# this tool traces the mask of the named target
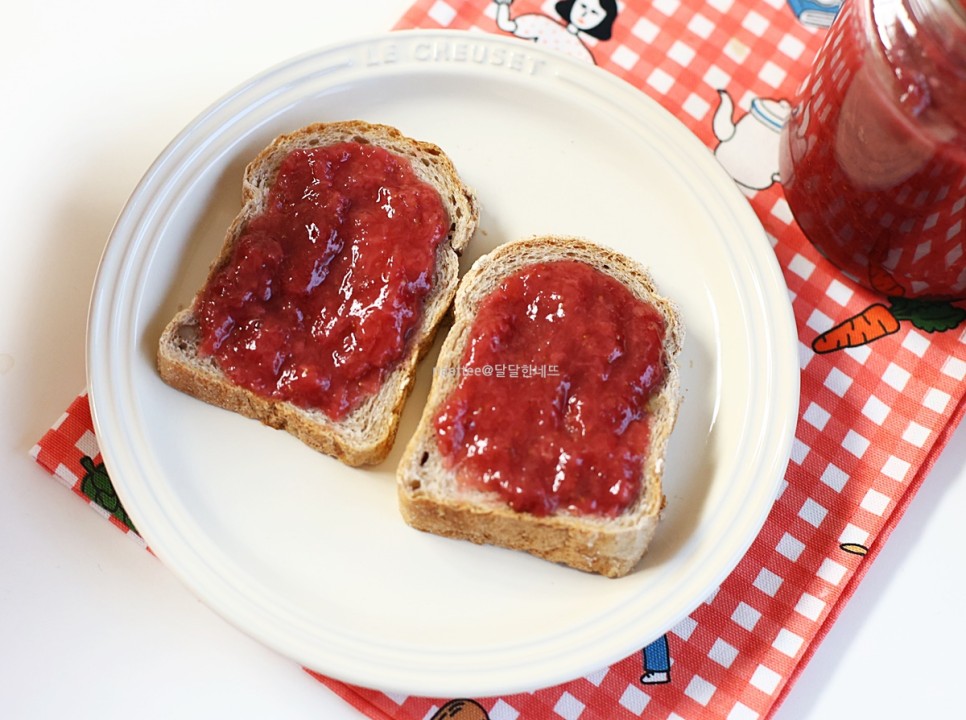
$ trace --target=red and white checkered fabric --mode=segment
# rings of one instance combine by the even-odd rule
[[[123,510],[109,481],[95,434],[87,394],[83,393],[78,396],[31,450],[32,457],[51,474],[88,503],[93,509],[106,518],[140,544],[145,545]]]
[[[641,652],[583,678],[532,693],[474,699],[491,720],[616,720],[626,718],[751,720],[770,716],[843,606],[966,411],[966,324],[931,333],[903,319],[897,331],[863,345],[831,352],[815,352],[812,343],[818,336],[876,304],[889,302],[853,284],[815,251],[797,227],[777,181],[756,184],[742,178],[746,168],[726,167],[742,186],[771,239],[788,286],[799,330],[802,383],[800,418],[783,489],[753,547],[712,596],[667,635],[671,664],[669,683],[642,684],[643,656]],[[583,39],[596,63],[631,82],[674,113],[726,163],[725,142],[713,119],[721,103],[733,99],[732,126],[756,109],[781,108],[781,101],[792,99],[825,35],[800,21],[786,0],[629,0],[621,3],[610,40]],[[82,395],[33,450],[37,461],[87,499],[94,495],[98,458],[86,397]],[[397,26],[468,28],[498,33],[495,3],[479,0],[417,0]],[[392,695],[318,678],[369,717],[385,720],[429,720],[452,699]],[[553,2],[514,1],[511,16],[536,13],[561,23]],[[129,529],[122,513],[105,511],[120,528]],[[446,717],[459,717],[452,704]],[[772,158],[759,154],[756,161],[771,162]]]

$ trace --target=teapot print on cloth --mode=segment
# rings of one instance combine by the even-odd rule
[[[778,165],[780,131],[790,112],[790,103],[786,100],[755,98],[751,101],[750,110],[738,120],[734,119],[735,103],[726,89],[718,91],[720,101],[712,121],[712,130],[719,143],[714,151],[715,156],[735,182],[744,189],[756,191],[763,190],[780,181]]]

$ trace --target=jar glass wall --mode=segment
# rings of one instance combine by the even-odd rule
[[[781,177],[788,202],[805,235],[829,259],[861,283],[887,295],[929,299],[966,299],[966,11],[961,0],[845,0],[811,72],[801,88],[783,132],[780,156]]]

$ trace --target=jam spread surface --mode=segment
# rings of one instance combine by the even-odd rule
[[[210,277],[195,306],[202,339],[199,352],[213,357],[221,370],[234,382],[261,395],[320,410],[334,421],[343,418],[375,391],[407,349],[409,339],[421,320],[423,303],[431,288],[437,248],[448,232],[449,218],[435,189],[417,177],[405,159],[374,145],[348,142],[294,151],[283,160],[262,214],[252,218],[234,246],[229,260]]]
[[[531,265],[508,277],[482,301],[458,368],[459,383],[434,416],[436,441],[446,467],[455,471],[462,486],[497,492],[514,510],[544,517],[559,511],[609,517],[618,515],[637,499],[649,434],[647,402],[664,379],[664,320],[655,308],[637,298],[619,281],[579,261],[562,260]]]

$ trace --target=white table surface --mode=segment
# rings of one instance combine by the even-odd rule
[[[157,5],[101,0],[84,3],[50,0],[8,6],[0,23],[0,125],[4,160],[0,179],[0,304],[0,449],[4,478],[0,525],[0,718],[360,718],[359,714],[285,658],[257,644],[200,604],[160,563],[94,513],[32,462],[27,451],[84,385],[84,341],[87,304],[99,256],[115,218],[143,172],[172,137],[211,101],[266,67],[324,44],[388,30],[408,6],[408,0],[169,1]],[[966,646],[966,570],[961,508],[966,507],[966,427],[961,427],[860,587],[777,714],[776,718],[944,717],[961,703],[962,645]]]

